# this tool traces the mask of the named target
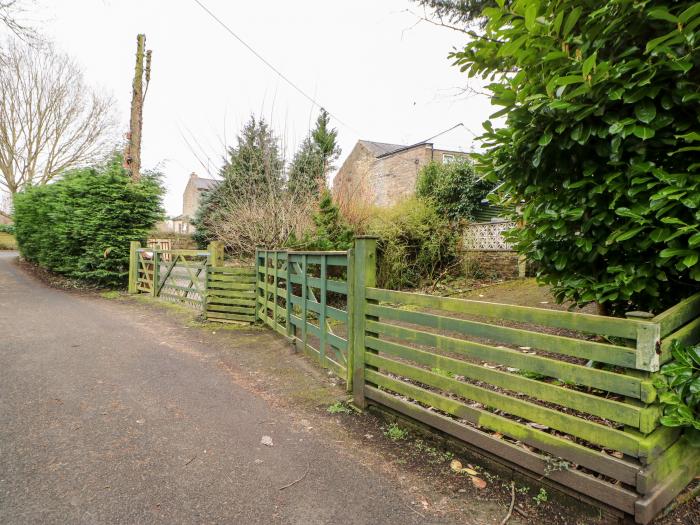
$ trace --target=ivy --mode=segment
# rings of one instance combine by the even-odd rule
[[[484,27],[465,48],[452,53],[455,65],[469,76],[484,79],[497,110],[490,119],[505,116],[505,125],[500,127],[490,120],[484,123],[484,153],[478,156],[479,167],[492,181],[504,181],[499,193],[506,208],[518,209],[524,226],[509,235],[517,250],[537,264],[539,281],[551,285],[557,299],[583,304],[596,301],[615,314],[631,309],[660,311],[700,288],[700,56],[700,9],[697,2],[683,1],[671,3],[654,0],[613,0],[606,2],[567,0],[556,2],[500,0],[483,10]]]
[[[419,173],[416,186],[416,193],[419,197],[428,199],[441,215],[452,221],[467,220],[473,220],[477,211],[480,207],[482,201],[493,188],[494,184],[477,177],[470,161],[466,160],[460,160],[445,164],[440,164],[436,162],[431,162],[422,168]]]

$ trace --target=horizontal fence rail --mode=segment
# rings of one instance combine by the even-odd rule
[[[353,399],[360,408],[369,403],[384,406],[464,440],[496,458],[505,459],[632,515],[641,523],[646,523],[700,471],[700,454],[695,454],[687,466],[679,459],[692,453],[677,429],[659,426],[661,412],[652,376],[667,359],[672,337],[688,343],[700,341],[700,294],[652,319],[618,318],[387,290],[376,287],[376,240],[358,239],[355,245],[353,363]]]
[[[255,267],[238,267],[210,266],[207,270],[206,319],[224,322],[255,322]]]

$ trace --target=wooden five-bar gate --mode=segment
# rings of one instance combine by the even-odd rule
[[[168,250],[151,247],[143,248],[135,240],[131,245],[129,284],[129,293],[144,293],[200,310],[208,320],[223,322],[241,322],[252,323],[255,319],[254,269],[250,267],[232,267],[223,265],[223,246],[216,242],[210,244],[207,250]]]
[[[462,440],[468,446],[499,461],[506,461],[559,484],[563,488],[633,516],[638,523],[647,523],[700,472],[700,451],[691,446],[679,429],[659,425],[662,410],[653,381],[661,365],[671,360],[670,344],[675,340],[688,346],[700,342],[700,293],[656,316],[620,318],[386,290],[376,287],[376,238],[358,238],[352,250],[345,252],[304,252],[281,250],[256,250],[254,269],[239,273],[246,279],[222,295],[221,286],[238,278],[224,272],[219,261],[212,265],[205,283],[220,291],[204,291],[208,301],[216,293],[220,317],[247,315],[235,309],[242,305],[255,309],[245,319],[260,320],[345,380],[357,407],[364,408],[370,403],[386,407]],[[159,268],[149,272],[149,262],[139,260],[139,286],[149,289],[148,281],[159,283]]]

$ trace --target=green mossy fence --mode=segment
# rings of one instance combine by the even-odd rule
[[[634,316],[626,319],[386,290],[376,287],[376,238],[358,238],[353,249],[346,252],[298,252],[282,250],[257,250],[254,269],[233,271],[221,266],[220,253],[211,247],[202,271],[208,276],[204,293],[207,317],[247,321],[260,320],[344,379],[357,407],[364,408],[370,403],[386,407],[462,440],[480,453],[517,466],[634,517],[639,524],[651,521],[700,471],[700,451],[686,442],[679,430],[658,424],[662,412],[652,380],[661,365],[669,360],[672,340],[691,345],[700,341],[700,293],[654,317]],[[163,269],[139,259],[137,248],[138,288],[145,291],[164,286]],[[207,310],[216,303],[216,314]]]

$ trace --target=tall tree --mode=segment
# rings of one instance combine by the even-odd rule
[[[330,115],[322,108],[314,128],[304,140],[295,155],[290,166],[288,176],[288,188],[293,193],[301,193],[318,196],[326,189],[326,177],[334,168],[333,164],[339,157],[341,150],[337,144],[337,130],[330,127]]]
[[[203,199],[193,221],[196,230],[195,237],[198,243],[203,244],[214,239],[217,223],[224,219],[223,210],[228,214],[232,212],[232,207],[246,199],[250,200],[262,196],[277,195],[282,193],[284,160],[280,152],[279,139],[264,119],[252,116],[244,125],[236,140],[236,145],[228,149],[227,156],[219,173],[222,179],[218,186],[206,194]]]
[[[11,39],[0,52],[0,176],[0,185],[12,195],[30,185],[45,184],[64,171],[101,160],[114,146],[114,123],[111,99],[96,92],[86,85],[79,67],[67,55],[57,52],[50,44],[32,45]]]
[[[228,157],[220,171],[223,182],[221,188],[227,187],[227,191],[249,191],[258,192],[281,191],[283,184],[283,176],[284,160],[280,151],[279,140],[262,116],[258,118],[252,115],[237,137],[237,145],[228,149]]]
[[[491,117],[506,116],[506,126],[499,128],[485,122],[485,154],[481,156],[481,167],[494,179],[503,180],[503,195],[510,203],[521,207],[524,227],[514,232],[517,249],[538,264],[540,280],[551,285],[558,299],[584,303],[596,301],[604,312],[622,313],[630,308],[657,311],[700,289],[700,121],[700,3],[689,1],[630,0],[545,2],[524,0],[484,10],[487,20],[481,36],[452,54],[456,65],[470,76],[489,78],[493,104],[503,107]]]

